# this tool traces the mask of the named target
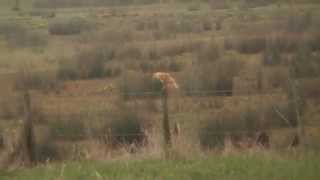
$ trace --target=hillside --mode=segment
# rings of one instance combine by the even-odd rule
[[[198,165],[200,175],[216,176],[208,168],[217,161],[235,170],[235,175],[218,174],[223,179],[245,178],[253,173],[253,177],[265,179],[270,175],[276,179],[287,176],[297,180],[304,175],[315,180],[317,163],[311,162],[312,168],[306,169],[309,165],[307,159],[296,162],[294,155],[305,153],[299,150],[320,151],[320,93],[319,89],[320,77],[320,4],[315,1],[297,1],[290,3],[286,1],[224,1],[220,0],[204,1],[146,1],[118,1],[124,4],[109,4],[110,1],[81,1],[43,0],[21,1],[21,8],[14,9],[5,1],[1,1],[0,37],[0,167],[6,167],[48,163],[49,174],[55,177],[62,165],[53,165],[52,173],[50,169],[51,163],[71,162],[70,169],[77,168],[77,162],[96,160],[109,160],[124,156],[128,158],[138,156],[163,159],[172,153],[177,156],[187,157],[204,153],[234,151],[249,152],[256,150],[263,152],[273,151],[273,155],[286,151],[295,154],[287,160],[248,159],[248,166],[254,168],[255,161],[263,166],[241,177],[242,167],[237,159],[195,160],[190,163]],[[181,175],[194,176],[185,161],[168,161],[156,160],[155,165],[163,168],[163,178],[168,178],[164,172]],[[122,167],[122,161],[105,167],[119,167],[128,172],[139,173],[146,162],[135,162],[128,167]],[[8,176],[24,177],[29,171],[13,171]],[[35,176],[42,175],[40,167],[34,169]],[[282,170],[276,178],[277,169],[269,169],[273,165]],[[182,165],[176,169],[164,168],[163,163],[171,167]],[[164,74],[163,79],[154,76],[157,72]],[[146,179],[150,179],[154,170],[148,172]],[[123,179],[122,175],[115,171],[116,178]],[[291,170],[297,170],[300,174],[290,174]],[[91,164],[83,164],[89,168]]]

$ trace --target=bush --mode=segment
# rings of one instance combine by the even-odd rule
[[[135,59],[137,60],[142,59],[143,55],[143,54],[140,48],[139,48],[135,46],[123,46],[125,47],[121,48],[117,54],[117,58],[122,59]]]
[[[228,1],[222,0],[209,0],[210,7],[213,9],[224,9],[229,8],[229,6]]]
[[[202,23],[203,30],[206,31],[211,31],[212,29],[212,21],[211,23],[210,19],[205,19]]]
[[[320,82],[320,78],[307,78],[305,79],[301,79],[300,82],[300,90],[302,93],[302,98],[307,99],[320,99],[320,92],[318,86],[318,85]]]
[[[155,80],[150,76],[152,75],[147,76],[147,75],[141,73],[127,72],[127,73],[123,75],[121,82],[119,82],[120,84],[121,93],[123,94],[124,98],[137,97],[155,96],[160,95],[161,89],[162,91],[162,85],[160,81]]]
[[[114,65],[110,65],[106,67],[105,72],[105,76],[108,77],[116,77],[120,75],[121,75],[122,71],[123,70],[119,67],[121,66]]]
[[[163,30],[165,32],[170,33],[174,35],[175,34],[182,33],[186,33],[197,32],[197,26],[195,26],[195,21],[187,17],[184,17],[177,20],[172,20],[164,21],[161,27],[163,27],[162,31]]]
[[[89,23],[89,22],[82,18],[72,18],[68,19],[56,19],[52,20],[49,24],[49,33],[53,35],[70,35],[79,34],[84,31],[90,30],[92,27],[93,29],[93,25]]]
[[[110,77],[118,76],[121,72],[120,67],[111,65],[107,66],[107,63],[113,59],[114,55],[114,51],[104,47],[97,46],[93,48],[83,50],[79,52],[75,55],[74,60],[64,60],[60,61],[58,71],[58,75],[59,79],[64,80],[87,79],[97,78]]]
[[[286,32],[288,33],[279,33],[273,36],[268,37],[267,42],[267,51],[268,49],[272,49],[278,51],[280,52],[278,53],[287,52],[293,52],[297,51],[298,48],[305,43],[307,43],[306,39],[302,36],[298,34],[294,34],[290,33]]]
[[[152,59],[158,59],[162,57],[171,57],[183,55],[185,53],[191,53],[197,51],[199,51],[202,47],[202,45],[203,43],[199,41],[185,41],[179,42],[181,41],[177,41],[169,44],[166,44],[166,46],[159,47],[157,48],[151,48],[146,50],[150,51],[152,51],[148,53],[154,53],[155,58]],[[154,51],[156,52],[151,52]]]
[[[231,49],[236,50],[241,53],[248,54],[253,54],[261,52],[265,50],[266,46],[266,38],[261,36],[255,35],[257,36],[242,36],[235,38],[229,39],[231,38],[225,38],[225,44],[224,42],[225,48],[225,49],[229,50]]]
[[[23,113],[23,108],[21,104],[22,103],[19,103],[20,98],[10,95],[8,96],[3,96],[5,97],[1,98],[0,105],[0,118],[3,119],[7,119],[5,120],[11,119],[15,119],[20,117]]]
[[[294,75],[298,78],[303,78],[320,77],[320,56],[311,52],[310,48],[306,47],[301,47],[298,52],[297,51],[293,57],[293,61]]]
[[[80,78],[80,76],[77,67],[76,62],[71,61],[66,59],[59,61],[59,63],[57,75],[58,79],[63,80],[75,80]]]
[[[201,8],[201,4],[198,2],[192,2],[194,3],[190,3],[187,8],[189,12],[190,11],[199,11]]]
[[[215,62],[211,63],[207,63],[201,64],[196,67],[192,67],[192,69],[187,69],[186,74],[182,77],[184,77],[182,85],[183,89],[185,90],[187,94],[192,95],[194,91],[197,92],[203,92],[208,95],[231,95],[233,86],[233,78],[239,73],[242,66],[241,62],[233,57],[227,57],[227,58],[219,60]]]
[[[111,130],[110,131],[111,143],[114,145],[124,145],[124,144],[128,145],[133,144],[142,145],[145,139],[146,138],[142,128],[142,125],[140,117],[136,114],[125,109],[123,111],[118,114],[114,115],[112,120],[109,124],[107,128]]]
[[[38,161],[42,163],[44,163],[48,161],[62,160],[62,156],[61,147],[57,146],[54,142],[54,140],[49,138],[42,142],[37,144],[36,148],[37,160]]]
[[[270,103],[266,105],[264,114],[265,122],[263,122],[263,126],[267,129],[286,127],[296,127],[297,123],[297,121],[295,111],[293,108],[293,104],[291,103],[286,102],[282,103]],[[284,117],[286,118],[288,122],[285,122],[287,121],[282,118]]]
[[[263,54],[263,64],[266,65],[278,65],[282,63],[281,54],[280,50],[278,48],[271,46],[270,48],[269,46]]]
[[[223,54],[222,49],[215,41],[211,41],[209,44],[202,48],[198,54],[198,60],[201,62],[212,62],[216,61],[221,58],[222,52]]]
[[[80,77],[83,79],[97,78],[101,78],[106,76],[106,72],[105,65],[106,62],[103,56],[103,54],[100,54],[98,51],[98,54],[93,54],[90,52],[84,52],[80,54],[79,54],[77,58],[77,68],[79,71]]]
[[[291,32],[300,33],[305,31],[309,29],[307,28],[310,28],[312,24],[312,15],[309,11],[308,13],[302,14],[298,14],[290,15],[286,20],[285,24],[285,28],[287,32]]]
[[[22,48],[33,47],[42,47],[46,45],[47,43],[47,37],[43,33],[28,29],[28,28],[22,25],[17,23],[8,22],[6,23],[0,23],[0,35],[2,34],[10,47]]]
[[[39,16],[45,18],[54,18],[56,14],[55,15],[55,11],[42,10],[38,9],[37,10],[33,10],[29,13],[31,17],[32,16]]]
[[[140,68],[144,73],[153,72],[161,71],[166,72],[178,72],[182,70],[184,65],[176,60],[172,59],[168,59],[168,60],[159,61],[155,62],[151,61],[144,61],[140,63]]]
[[[259,120],[258,113],[253,110],[249,110],[242,114],[233,113],[231,114],[225,114],[218,118],[213,119],[209,118],[203,126],[199,130],[199,136],[200,144],[205,148],[221,148],[224,146],[224,142],[227,137],[231,139],[234,144],[236,144],[243,139],[252,138],[254,137],[259,128]]]
[[[30,89],[41,90],[46,92],[53,91],[59,91],[61,87],[61,84],[57,77],[57,76],[55,72],[40,71],[33,71],[29,72],[23,71],[21,71],[17,73],[15,81],[15,88],[18,90]]]
[[[307,40],[307,45],[309,45],[313,52],[314,51],[319,51],[320,49],[320,33],[318,32],[314,33],[311,33],[310,37]]]
[[[50,123],[50,137],[55,140],[74,141],[78,140],[82,140],[86,138],[87,136],[86,128],[84,124],[81,120],[81,118],[74,115],[69,116],[71,117],[66,117],[67,119],[60,120],[56,120],[56,121]]]

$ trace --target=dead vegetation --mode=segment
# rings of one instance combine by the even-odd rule
[[[27,149],[31,161],[50,161],[109,158],[120,156],[140,156],[164,157],[161,123],[163,108],[160,101],[163,88],[160,83],[151,78],[154,72],[170,72],[181,87],[176,95],[168,97],[168,112],[171,125],[176,125],[171,152],[171,157],[186,158],[192,153],[203,153],[217,150],[232,151],[297,146],[301,144],[295,129],[299,124],[296,110],[300,110],[302,118],[318,119],[318,112],[309,107],[318,106],[312,102],[320,97],[317,84],[319,75],[319,36],[315,23],[317,16],[312,14],[293,15],[285,13],[285,17],[280,20],[269,14],[269,9],[262,7],[266,14],[251,8],[263,5],[267,2],[243,4],[237,9],[228,9],[232,4],[218,0],[212,0],[209,13],[201,4],[191,4],[180,9],[160,9],[165,12],[154,11],[151,6],[138,12],[133,8],[102,8],[103,16],[94,20],[88,14],[81,14],[87,18],[58,19],[69,11],[56,10],[57,19],[48,19],[49,41],[30,35],[24,28],[14,25],[0,25],[0,34],[4,35],[6,41],[27,47],[47,46],[45,52],[37,52],[48,60],[42,65],[51,67],[40,72],[30,64],[30,72],[26,75],[24,71],[19,71],[14,79],[11,95],[1,98],[0,105],[1,128],[16,128],[21,120],[30,118],[23,116],[23,101],[16,94],[27,89],[31,95],[32,106],[28,111],[35,127],[25,124],[15,150]],[[294,79],[301,83],[298,107],[293,101],[289,79]],[[7,150],[19,159],[18,152]],[[21,33],[26,44],[17,39]],[[47,6],[36,1],[37,6]],[[78,6],[70,2],[67,6]],[[11,141],[4,135],[4,141]]]

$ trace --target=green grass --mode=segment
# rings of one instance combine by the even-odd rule
[[[209,179],[230,180],[258,180],[318,180],[320,177],[320,158],[315,156],[294,159],[286,158],[277,158],[259,154],[254,155],[239,155],[211,157],[207,159],[183,160],[137,160],[105,162],[74,162],[72,163],[48,165],[31,169],[18,170],[0,175],[0,180],[47,180],[51,179],[72,180],[95,180],[110,179],[114,180],[121,179],[135,180],[147,179],[153,180],[158,179],[186,180],[190,179],[205,180]]]

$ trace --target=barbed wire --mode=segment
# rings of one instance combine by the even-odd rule
[[[276,131],[284,131],[282,130],[292,131],[296,132],[297,128],[298,127],[276,127],[272,128],[264,129],[242,130],[219,130],[212,132],[214,131],[207,131],[205,130],[201,132],[199,128],[199,132],[195,134],[202,135],[207,135],[211,136],[218,135],[243,135],[264,133],[272,134]],[[55,137],[62,138],[66,138],[64,137],[73,138],[91,138],[89,137],[98,138],[102,138],[102,139],[106,138],[110,138],[115,137],[113,138],[122,137],[130,137],[145,136],[149,136],[147,135],[151,133],[146,132],[136,133],[110,133],[106,132],[105,134],[98,134],[100,135],[95,134],[85,133],[81,134],[65,135],[63,133],[55,135],[57,136]],[[320,129],[320,126],[315,127]],[[308,127],[309,126],[305,127],[308,128]]]
[[[179,89],[175,91],[178,92],[180,92],[186,95],[193,96],[191,95],[208,96],[218,95],[223,96],[238,96],[243,94],[248,95],[271,95],[280,94],[284,93],[283,90],[278,89],[274,90],[264,90],[262,91],[258,89],[254,90],[250,90],[249,92],[246,90],[200,90],[179,90]],[[139,96],[158,95],[162,95],[162,93],[159,89],[159,91],[151,91],[131,92],[122,92],[121,90],[116,92],[115,91],[111,92],[108,92],[108,94],[115,94],[115,93],[123,95],[134,96]],[[252,91],[257,91],[255,92]],[[170,91],[169,94],[170,96]]]

